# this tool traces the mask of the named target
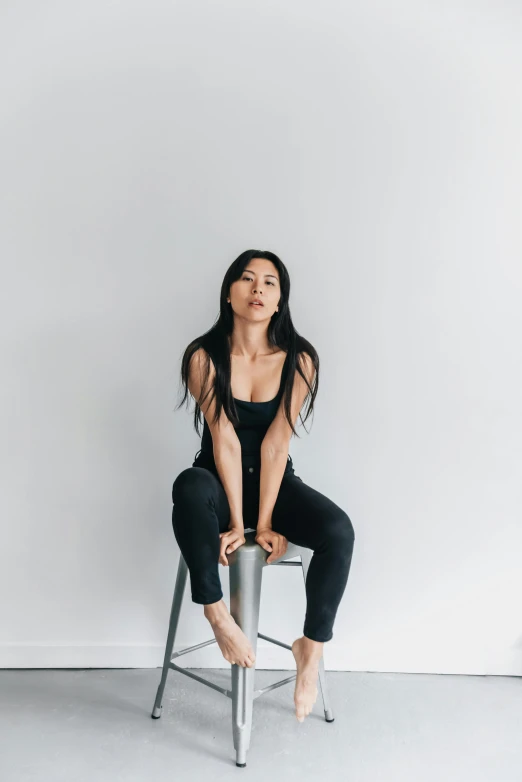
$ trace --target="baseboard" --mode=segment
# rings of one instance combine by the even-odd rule
[[[23,644],[0,644],[0,668],[34,669],[39,668],[57,669],[66,668],[155,668],[163,666],[165,643],[156,645],[147,644],[67,645]],[[295,670],[295,663],[291,651],[260,639],[257,646],[257,668],[275,670]],[[230,668],[230,664],[224,659],[216,642],[207,647],[190,652],[175,659],[177,665],[190,668]],[[338,659],[340,655],[330,648],[324,656],[326,669],[328,660]],[[200,642],[194,641],[175,645],[174,651],[178,651]],[[211,636],[200,640],[211,640]],[[281,639],[285,644],[292,642]]]
[[[445,656],[441,651],[395,650],[383,647],[357,650],[345,644],[336,643],[332,640],[324,645],[324,662],[326,671],[383,673],[522,676],[522,664],[520,660],[504,659],[498,656],[486,663],[479,651],[475,656],[472,650],[446,650]],[[0,669],[23,669],[162,668],[165,648],[164,643],[158,644],[94,644],[64,645],[29,643],[23,644],[10,643],[0,644]],[[256,669],[295,671],[295,662],[291,651],[259,638],[257,648]],[[176,664],[189,668],[229,669],[231,665],[225,661],[216,642],[204,648],[190,652],[175,659]],[[211,636],[174,646],[176,652],[200,642],[211,640]],[[289,644],[293,639],[277,639]]]

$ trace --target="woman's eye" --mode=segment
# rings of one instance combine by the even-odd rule
[[[250,277],[243,277],[242,279],[246,281],[250,281],[253,279]],[[275,283],[269,280],[268,282],[267,280],[267,284],[269,284],[273,286],[275,285]]]

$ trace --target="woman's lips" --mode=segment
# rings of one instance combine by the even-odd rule
[[[249,303],[249,307],[250,306],[258,308],[261,308],[265,305],[261,304],[253,303]]]

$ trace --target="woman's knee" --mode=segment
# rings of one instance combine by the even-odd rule
[[[191,466],[181,471],[176,478],[172,487],[172,499],[174,503],[179,503],[196,499],[201,500],[212,488],[212,477],[208,470],[198,467]]]
[[[338,550],[346,553],[350,553],[354,547],[355,535],[354,528],[351,519],[343,509],[337,506],[329,512],[323,520],[322,526],[326,540]]]

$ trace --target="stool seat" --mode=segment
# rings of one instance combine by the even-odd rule
[[[232,725],[233,741],[236,754],[236,766],[245,767],[251,736],[253,701],[263,694],[296,679],[296,673],[261,689],[254,690],[255,665],[250,668],[231,663],[231,690],[221,687],[175,664],[173,660],[178,657],[217,642],[215,637],[172,654],[187,580],[188,568],[182,554],[180,554],[161,678],[151,716],[157,720],[161,715],[163,695],[169,670],[176,670],[232,699]],[[261,638],[291,651],[291,646],[261,633],[258,629],[263,569],[270,554],[255,541],[256,529],[245,528],[245,543],[231,553],[227,554],[230,586],[230,613],[249,640],[257,657],[257,639]],[[271,562],[269,566],[296,566],[302,569],[304,583],[313,552],[307,548],[288,542],[287,550],[283,556]],[[319,664],[319,680],[326,722],[334,722],[328,696],[323,654]],[[301,561],[286,561],[298,556]]]

